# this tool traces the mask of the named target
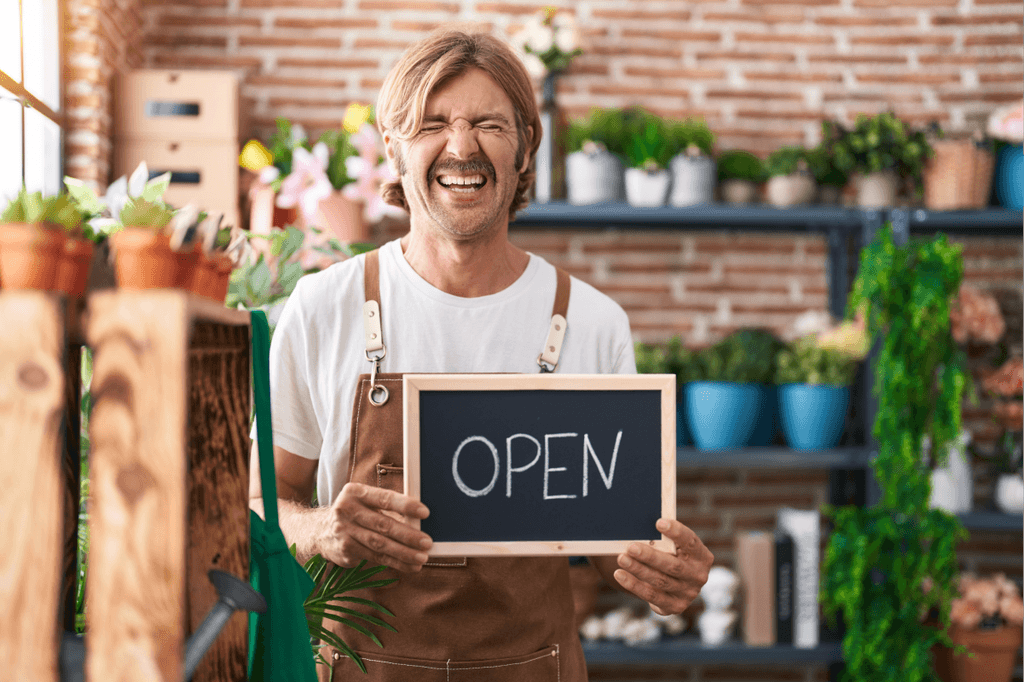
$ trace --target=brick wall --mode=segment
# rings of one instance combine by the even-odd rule
[[[822,116],[851,121],[857,112],[873,113],[891,107],[903,118],[922,123],[935,120],[951,130],[976,128],[995,105],[1022,97],[1022,5],[1014,0],[776,0],[671,1],[591,0],[551,3],[574,13],[586,38],[586,52],[559,82],[560,103],[569,115],[584,113],[592,106],[622,106],[640,102],[667,116],[703,115],[719,137],[719,148],[747,148],[763,155],[784,143],[816,143]],[[337,125],[349,101],[373,102],[383,77],[402,49],[439,24],[455,21],[473,23],[507,36],[515,32],[527,15],[550,3],[405,0],[144,0],[145,65],[235,69],[243,78],[243,94],[252,113],[251,133],[266,135],[278,114],[303,122],[311,131]]]
[[[141,0],[66,0],[63,4],[64,11],[65,93],[64,105],[66,116],[64,144],[65,174],[87,181],[99,191],[104,190],[110,179],[112,126],[112,83],[117,72],[142,66],[141,41]]]

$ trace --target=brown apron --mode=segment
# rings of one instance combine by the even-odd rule
[[[514,558],[441,558],[429,561],[419,573],[402,573],[389,569],[377,577],[398,579],[389,586],[350,594],[376,601],[396,615],[384,618],[398,630],[397,634],[361,621],[383,642],[383,650],[356,630],[326,620],[327,627],[361,655],[367,669],[367,676],[346,655],[329,648],[323,652],[334,668],[330,673],[319,665],[321,680],[384,682],[413,680],[417,682],[584,682],[588,675],[575,621],[567,559],[563,557]],[[402,374],[377,373],[377,363],[372,373],[359,376],[352,421],[350,480],[403,492],[403,417]],[[559,269],[551,333],[538,361],[543,371],[552,371],[557,362],[569,299],[569,276]],[[378,252],[365,255],[365,300],[378,302],[373,314],[380,320]],[[388,398],[380,406],[380,386],[388,390]],[[381,615],[348,602],[343,606]],[[379,325],[375,332],[367,331],[368,348]]]

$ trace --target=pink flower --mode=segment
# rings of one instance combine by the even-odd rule
[[[332,186],[326,174],[329,153],[325,144],[317,143],[311,152],[302,147],[296,147],[293,152],[293,160],[292,171],[283,181],[276,199],[277,206],[283,208],[291,208],[298,205],[306,222],[311,223],[316,220],[319,202],[331,194]]]
[[[343,190],[344,197],[364,203],[364,217],[371,225],[386,216],[401,216],[406,213],[403,209],[387,204],[380,195],[381,184],[397,179],[383,160],[383,144],[376,129],[368,124],[364,124],[357,133],[349,139],[359,152],[359,156],[350,157],[345,160],[347,175],[356,181],[346,185]]]

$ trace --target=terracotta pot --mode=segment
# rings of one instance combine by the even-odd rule
[[[46,227],[36,224],[12,223],[1,223],[0,228],[0,287],[9,290],[23,289],[54,290],[58,268],[66,239],[65,233],[59,227]]]
[[[59,262],[55,284],[55,290],[63,292],[73,298],[79,298],[83,296],[86,290],[93,257],[95,250],[94,244],[86,239],[68,237]]]
[[[768,203],[777,207],[785,207],[808,204],[814,199],[816,184],[813,178],[803,173],[796,173],[785,176],[774,176],[768,180],[765,190]]]
[[[179,266],[179,255],[170,249],[170,236],[158,233],[148,228],[127,227],[109,236],[114,254],[116,284],[121,288],[134,290],[178,287],[183,278]]]
[[[223,304],[226,298],[230,281],[230,277],[234,267],[230,258],[222,255],[216,255],[211,259],[202,253],[190,284],[190,290],[197,295]]]
[[[934,210],[979,209],[988,205],[995,166],[995,156],[990,150],[980,148],[970,139],[953,140],[953,139],[933,141],[934,156],[928,161],[923,174],[924,203],[927,208]]]
[[[882,208],[896,205],[896,198],[899,185],[899,178],[894,171],[883,171],[881,172],[855,176],[854,180],[857,190],[857,205],[866,208]]]
[[[1021,626],[1006,626],[993,630],[966,630],[954,625],[950,629],[950,637],[955,644],[964,645],[974,654],[973,658],[966,655],[954,655],[953,650],[943,647],[935,647],[933,651],[936,674],[945,682],[1009,682],[1013,672],[1017,649],[1020,648],[1024,631]]]
[[[746,204],[753,203],[757,200],[758,192],[758,184],[747,180],[730,179],[722,182],[720,188],[722,199],[725,203],[732,204]]]

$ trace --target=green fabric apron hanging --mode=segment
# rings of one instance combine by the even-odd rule
[[[265,520],[251,510],[251,584],[267,601],[267,611],[262,614],[250,613],[248,676],[250,682],[316,682],[317,676],[303,604],[314,587],[314,581],[293,556],[279,526],[273,451],[269,377],[269,330],[266,313],[254,309],[251,313],[252,354],[261,485]]]

